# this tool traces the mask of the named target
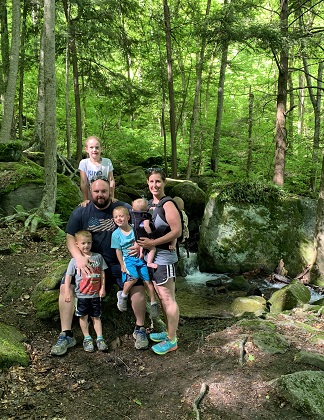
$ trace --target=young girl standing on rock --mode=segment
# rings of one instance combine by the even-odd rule
[[[89,136],[85,142],[85,149],[89,157],[81,160],[79,164],[80,176],[81,181],[80,186],[84,201],[80,204],[85,207],[89,202],[89,187],[92,180],[97,178],[100,179],[108,180],[110,187],[110,194],[113,202],[114,198],[115,182],[113,174],[113,166],[111,160],[107,158],[101,157],[102,146],[101,145],[100,139],[95,136]]]

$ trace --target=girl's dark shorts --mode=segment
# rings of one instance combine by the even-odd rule
[[[149,272],[151,277],[151,279],[157,286],[165,284],[169,279],[170,278],[176,278],[176,269],[174,264],[171,264],[167,265],[158,265],[157,269],[149,268]]]

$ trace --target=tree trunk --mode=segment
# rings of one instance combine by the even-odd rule
[[[250,85],[249,92],[249,105],[248,126],[248,149],[247,166],[247,170],[246,168],[247,173],[247,177],[249,177],[251,169],[252,161],[252,146],[253,146],[252,142],[252,138],[253,118],[253,110],[254,96],[251,90],[251,86]]]
[[[19,115],[18,126],[18,138],[23,141],[23,109],[24,87],[24,78],[25,56],[25,49],[26,27],[26,19],[28,7],[31,4],[26,0],[24,0],[23,11],[22,27],[21,40],[21,45],[20,64],[19,71],[20,75],[19,80],[19,110],[18,117]]]
[[[68,30],[70,42],[70,51],[72,63],[74,86],[75,109],[76,121],[76,158],[79,162],[82,158],[82,152],[83,148],[82,139],[82,123],[81,102],[80,98],[79,75],[78,64],[77,49],[75,39],[75,30],[73,22],[69,18],[68,9],[68,5],[67,0],[63,0],[64,10],[68,26]]]
[[[299,135],[303,135],[304,129],[304,109],[305,97],[305,93],[304,84],[305,86],[304,80],[305,80],[303,72],[299,72],[299,89],[300,95],[299,93],[298,110],[298,116],[297,131]]]
[[[20,37],[20,0],[12,0],[12,35],[10,55],[9,71],[7,84],[5,88],[5,93],[3,107],[3,117],[0,135],[0,142],[6,142],[10,141],[10,135],[14,113],[14,104],[16,89],[18,71],[19,59]]]
[[[312,155],[313,167],[311,173],[310,181],[310,185],[311,191],[315,192],[316,188],[317,169],[317,165],[319,160],[320,146],[320,138],[321,116],[321,107],[322,85],[323,66],[323,62],[318,62],[317,87],[315,95],[312,85],[312,81],[308,65],[308,61],[304,53],[302,55],[305,73],[308,89],[310,99],[313,107],[314,113],[314,123],[313,146]]]
[[[287,84],[288,82],[289,100],[289,112],[287,124],[288,124],[288,135],[287,142],[290,153],[290,156],[293,152],[294,144],[294,117],[295,101],[293,83],[292,72],[288,72],[288,79]]]
[[[317,207],[316,222],[315,235],[314,246],[313,263],[311,271],[311,281],[318,279],[324,280],[324,158],[323,156],[322,165],[321,177],[320,186]]]
[[[226,70],[228,58],[228,54],[229,42],[226,40],[224,40],[222,51],[220,71],[219,75],[218,90],[218,94],[216,114],[216,118],[214,132],[212,149],[211,160],[211,168],[214,173],[216,173],[218,168],[218,156],[220,137],[220,133],[222,120],[223,110],[224,94],[224,90]]]
[[[275,137],[276,141],[275,160],[273,182],[282,187],[284,183],[284,178],[286,151],[286,141],[287,137],[286,126],[286,112],[287,94],[288,72],[288,51],[286,46],[284,45],[280,52],[280,57],[278,65],[279,74],[278,77],[278,83],[277,104]],[[281,0],[280,21],[280,28],[282,39],[288,39],[288,0]]]
[[[172,62],[171,34],[170,17],[169,9],[167,0],[164,0],[164,12],[165,30],[166,40],[167,62],[168,88],[169,94],[170,131],[171,139],[171,145],[172,155],[171,159],[172,177],[175,178],[177,177],[177,149],[176,138],[175,115],[175,104],[173,83]]]
[[[190,124],[190,131],[189,146],[188,161],[186,178],[190,179],[192,171],[193,151],[194,147],[195,127],[198,111],[198,103],[200,95],[202,74],[206,44],[206,36],[202,35],[201,47],[200,51],[199,58],[196,68],[196,82],[194,99],[193,106],[192,114]],[[211,1],[212,0],[208,0],[207,3],[205,17],[206,18],[209,16]]]
[[[39,209],[41,215],[46,215],[46,213],[54,213],[56,204],[57,178],[57,155],[56,132],[56,87],[55,64],[55,0],[44,0],[44,25],[45,29],[44,33],[45,37],[44,44],[44,65],[45,87],[45,123],[44,134],[45,144],[44,167],[45,185],[42,201]]]
[[[34,142],[32,146],[27,150],[32,151],[38,151],[45,152],[44,136],[45,114],[45,97],[44,64],[44,52],[45,32],[45,28],[44,24],[41,32],[40,43],[39,61],[38,72],[38,88],[37,95],[36,114],[36,118],[34,132]]]
[[[7,85],[9,70],[9,41],[8,28],[7,15],[6,0],[0,0],[0,29],[1,37],[0,35],[1,41],[1,56],[2,60],[0,62],[0,94],[1,102],[3,105],[4,101],[5,88]],[[2,112],[3,114],[3,107]]]
[[[66,144],[67,158],[70,159],[71,157],[71,123],[70,116],[69,93],[69,70],[70,48],[70,43],[69,32],[67,32],[66,41],[65,65],[65,105],[66,127]],[[67,11],[67,18],[68,26],[69,28],[70,16],[70,4]]]

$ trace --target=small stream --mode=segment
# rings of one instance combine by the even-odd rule
[[[209,273],[200,272],[197,260],[197,255],[191,252],[188,259],[186,254],[182,255],[183,277],[177,277],[176,288],[176,296],[180,311],[180,315],[188,317],[202,317],[225,316],[230,316],[230,306],[233,300],[239,296],[245,296],[246,292],[241,291],[224,293],[216,293],[214,288],[205,286],[208,280],[220,279],[224,285],[231,280],[230,276],[225,274]],[[273,283],[261,278],[257,280],[257,285],[260,290],[267,295],[270,290],[274,291],[286,285],[282,283]],[[322,298],[323,296],[310,287],[308,287],[311,293],[310,303]]]

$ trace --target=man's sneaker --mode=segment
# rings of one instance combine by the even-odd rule
[[[149,344],[148,341],[146,333],[146,329],[143,327],[139,327],[141,328],[137,330],[135,329],[133,333],[133,336],[135,340],[135,348],[138,349],[147,349]]]
[[[51,354],[54,355],[59,356],[63,355],[67,353],[68,348],[72,347],[76,345],[76,340],[73,336],[71,337],[67,336],[65,332],[61,332],[56,343],[51,349]]]
[[[176,350],[178,347],[177,343],[177,339],[176,339],[172,341],[168,338],[166,338],[166,340],[157,344],[153,346],[152,345],[152,349],[156,354],[163,355],[169,352]]]
[[[83,349],[87,352],[94,352],[94,347],[93,340],[92,338],[88,338],[83,340]]]
[[[117,305],[118,309],[122,312],[128,311],[127,310],[127,304],[128,298],[126,297],[122,297],[122,291],[118,291],[117,294],[117,300],[118,298]]]
[[[163,332],[155,333],[151,333],[149,336],[150,340],[151,340],[155,342],[160,342],[165,341],[167,337],[167,332],[165,331],[161,331]]]
[[[108,347],[104,339],[101,338],[96,340],[97,347],[99,351],[107,351],[108,349]]]
[[[156,302],[150,305],[150,318],[152,319],[156,319],[158,316],[158,305]]]

